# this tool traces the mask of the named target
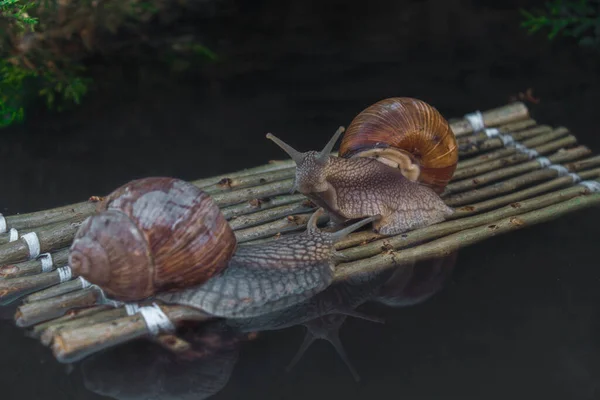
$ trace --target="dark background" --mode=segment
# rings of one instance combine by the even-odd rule
[[[27,124],[0,131],[0,212],[8,215],[59,206],[106,193],[131,179],[160,174],[191,180],[261,164],[270,159],[282,158],[282,151],[264,137],[270,130],[301,150],[321,147],[335,130],[373,102],[391,96],[411,96],[426,100],[448,118],[504,105],[519,92],[531,87],[540,104],[527,104],[538,123],[567,127],[597,154],[600,150],[597,109],[600,102],[600,56],[569,39],[547,40],[544,33],[530,36],[520,25],[519,7],[543,6],[544,1],[396,1],[374,0],[359,2],[306,0],[293,2],[263,1],[227,2],[233,6],[200,21],[208,46],[221,56],[222,62],[197,69],[197,74],[177,77],[154,65],[140,65],[134,60],[105,60],[95,66],[95,77],[101,84],[76,111],[53,115],[41,109],[30,112]],[[349,319],[341,331],[343,343],[364,381],[356,384],[328,343],[315,343],[291,375],[281,372],[302,341],[302,327],[268,334],[245,347],[229,385],[214,398],[343,399],[518,399],[537,398],[583,400],[600,398],[600,276],[597,252],[600,212],[597,208],[571,214],[562,219],[489,240],[461,251],[453,281],[442,293],[420,306],[387,312],[385,326]],[[44,348],[6,320],[0,322],[0,399],[100,399],[84,388],[78,371],[68,375]]]

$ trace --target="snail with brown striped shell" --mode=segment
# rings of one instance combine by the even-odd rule
[[[339,158],[330,154],[335,144],[344,130],[341,126],[321,152],[311,151],[301,153],[271,134],[266,134],[296,162],[296,171],[294,188],[320,206],[326,209],[334,223],[343,223],[349,220],[371,216],[380,216],[379,220],[373,224],[375,231],[385,235],[392,235],[443,221],[454,212],[442,200],[439,195],[450,180],[458,164],[458,149],[456,139],[449,124],[435,108],[420,100],[411,98],[388,98],[380,101],[365,109],[354,118],[341,141]]]
[[[333,279],[335,243],[351,232],[377,219],[367,218],[336,232],[326,232],[317,228],[317,221],[323,210],[318,210],[312,215],[304,232],[261,244],[237,246],[235,235],[219,208],[210,196],[191,183],[171,178],[156,177],[135,180],[115,190],[99,204],[97,213],[82,223],[70,248],[69,264],[75,276],[80,276],[102,289],[108,299],[120,302],[136,302],[148,299],[157,299],[169,303],[191,306],[216,317],[232,318],[253,316],[283,308],[308,298],[326,288]]]

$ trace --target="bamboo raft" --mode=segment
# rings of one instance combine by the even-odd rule
[[[456,211],[447,221],[399,235],[386,237],[365,230],[351,234],[335,246],[344,258],[337,264],[334,284],[362,275],[386,271],[401,265],[448,256],[460,249],[498,235],[556,219],[570,213],[600,204],[600,155],[595,155],[566,128],[540,124],[532,118],[525,104],[517,102],[483,112],[477,111],[449,121],[459,143],[459,165],[441,198]],[[93,214],[99,197],[93,195],[89,200],[57,208],[18,215],[0,216],[0,306],[17,305],[14,321],[32,336],[51,348],[58,361],[69,363],[101,350],[141,337],[150,337],[173,350],[187,345],[173,335],[151,333],[138,307],[147,306],[159,307],[175,327],[190,321],[204,322],[208,316],[197,310],[183,306],[147,303],[124,306],[108,302],[100,289],[73,275],[67,263],[68,249],[78,228],[89,215]],[[292,160],[277,160],[261,166],[197,180],[192,183],[210,194],[220,206],[241,245],[271,240],[303,230],[316,207],[301,194],[291,194],[295,167]],[[318,224],[327,223],[327,216],[322,216]]]

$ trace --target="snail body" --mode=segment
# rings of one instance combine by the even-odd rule
[[[375,218],[364,219],[348,227],[333,233],[319,230],[316,223],[324,209],[320,209],[311,216],[306,230],[300,234],[285,236],[277,240],[259,244],[240,246],[232,257],[228,266],[222,273],[214,277],[199,287],[193,287],[179,291],[159,293],[156,298],[168,303],[173,303],[195,307],[205,311],[214,316],[228,318],[249,318],[283,309],[307,299],[322,291],[332,283],[335,264],[335,243],[354,230],[375,220]]]
[[[455,137],[448,123],[435,108],[419,100],[410,98],[389,98],[381,101],[365,109],[354,118],[341,141],[339,158],[330,154],[336,142],[345,130],[340,126],[322,151],[299,152],[270,133],[266,137],[272,140],[288,154],[296,164],[296,171],[294,188],[328,212],[334,222],[340,224],[350,220],[370,216],[380,216],[373,226],[375,231],[385,235],[393,235],[443,221],[454,212],[439,196],[455,171],[458,160],[458,149]]]
[[[317,219],[324,210],[319,210],[310,217],[307,231],[262,244],[238,246],[234,233],[219,208],[210,196],[192,184],[177,179],[157,177],[133,181],[117,189],[104,199],[98,208],[98,213],[88,218],[78,230],[70,250],[69,263],[74,275],[80,276],[101,289],[110,300],[121,302],[136,302],[149,299],[195,307],[215,317],[241,317],[252,316],[290,305],[326,288],[332,282],[335,252],[334,244],[345,235],[376,219],[367,218],[351,226],[333,233],[317,229]]]

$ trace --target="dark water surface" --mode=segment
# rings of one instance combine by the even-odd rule
[[[270,130],[301,150],[321,148],[340,123],[347,125],[355,114],[374,101],[391,96],[414,96],[433,104],[448,118],[507,104],[510,96],[531,87],[542,102],[528,105],[539,124],[564,125],[597,154],[600,150],[598,111],[600,100],[600,58],[568,42],[548,43],[543,36],[530,37],[519,28],[515,2],[502,2],[505,6],[471,6],[471,2],[447,1],[445,13],[432,11],[426,2],[399,2],[369,1],[368,13],[339,2],[310,2],[279,14],[261,14],[261,7],[249,9],[247,18],[227,19],[211,29],[221,51],[231,57],[221,66],[205,71],[205,78],[179,81],[147,68],[107,66],[100,91],[77,111],[59,116],[40,113],[27,125],[1,132],[0,212],[7,215],[59,206],[108,192],[131,179],[154,175],[173,176],[190,180],[254,166],[282,156],[281,150],[263,137]],[[48,350],[13,325],[11,311],[0,320],[0,399],[99,399],[122,386],[137,394],[122,399],[172,399],[179,397],[157,396],[159,386],[173,392],[187,388],[214,394],[213,399],[478,399],[536,398],[582,400],[600,398],[600,267],[598,254],[600,209],[594,208],[480,243],[460,251],[451,278],[430,300],[408,307],[387,307],[372,297],[357,310],[386,320],[384,324],[349,317],[340,327],[340,339],[362,381],[357,383],[330,343],[316,341],[290,372],[284,370],[304,340],[305,328],[300,326],[261,333],[257,338],[234,347],[208,361],[186,367],[173,365],[157,347],[140,342],[69,369],[56,362]],[[424,270],[425,292],[435,287],[436,269]],[[126,358],[138,353],[142,359]]]

